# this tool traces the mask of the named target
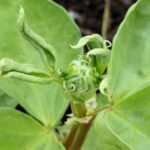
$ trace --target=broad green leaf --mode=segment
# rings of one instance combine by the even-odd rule
[[[150,2],[146,0],[139,0],[135,5],[130,8],[125,19],[120,27],[119,31],[116,36],[114,42],[111,61],[108,70],[108,77],[106,77],[108,83],[106,90],[107,97],[114,101],[112,108],[104,113],[100,113],[97,117],[95,123],[96,128],[98,133],[102,127],[101,123],[104,123],[106,128],[118,139],[119,143],[122,143],[127,146],[128,149],[133,150],[143,150],[147,149],[150,145],[150,108],[149,110],[150,103],[150,99],[149,95],[150,89],[150,78],[149,74],[150,66],[150,61],[149,57],[150,53],[150,46],[149,42],[150,36],[150,22],[148,21],[150,18],[150,13],[149,6]],[[124,45],[123,47],[122,42]]]
[[[144,150],[146,149],[145,145],[150,145],[150,126],[149,128],[150,120],[149,122],[150,114],[149,104],[150,106],[149,95],[150,87],[148,87],[148,88],[141,91],[134,95],[129,98],[128,98],[123,101],[118,103],[112,107],[113,112],[108,113],[108,116],[106,113],[105,121],[104,121],[106,126],[108,126],[108,128],[120,141],[121,142],[125,143],[131,150]],[[103,122],[100,120],[101,119],[97,120],[97,128],[101,128],[100,122]],[[109,136],[111,136],[110,133]]]
[[[48,150],[48,148],[53,148],[56,150],[63,150],[63,149],[62,145],[58,142],[52,131],[48,131],[48,129],[44,128],[41,124],[34,119],[27,115],[23,114],[23,113],[12,109],[6,108],[0,108],[0,145],[3,150],[41,150],[41,148],[44,150]]]
[[[97,104],[98,109],[99,108],[103,107],[108,104],[109,101],[108,100],[106,96],[101,94],[97,94],[96,98]]]
[[[74,58],[78,58],[79,53],[81,53],[81,49],[75,50],[74,50],[70,48],[70,44],[74,44],[78,41],[80,37],[80,33],[79,30],[71,18],[64,9],[59,6],[55,3],[51,1],[51,2],[46,0],[42,1],[42,6],[41,4],[41,0],[21,0],[22,2],[21,3],[26,15],[26,19],[29,25],[33,31],[42,37],[56,49],[57,51],[58,58],[59,62],[58,66],[62,69],[67,69],[68,65]]]
[[[52,132],[48,137],[43,138],[39,143],[37,143],[33,149],[34,150],[65,150],[64,146],[59,142],[58,141],[56,137]]]
[[[121,102],[115,106],[114,107],[114,111],[115,113],[110,116],[109,124],[111,125],[112,130],[118,134],[118,136],[132,147],[132,149],[139,150],[143,150],[147,149],[150,145],[150,100],[149,91],[150,93],[150,87],[147,87],[129,98]],[[126,132],[121,132],[116,128],[120,126],[122,126],[122,130],[126,130]]]
[[[9,107],[14,108],[18,105],[17,104],[16,100],[15,100],[6,93],[4,92],[0,89],[0,107]]]
[[[133,94],[150,85],[150,57],[149,59],[150,53],[150,18],[150,8],[149,10],[150,1],[146,0],[138,0],[136,4],[131,7],[128,12],[115,37],[114,42],[113,40],[112,56],[109,67],[108,68],[108,78],[109,82],[107,91],[109,96],[113,100],[117,101],[121,101],[127,97],[128,97]]]
[[[103,121],[105,125],[112,134],[117,137],[118,140],[123,143],[131,150],[143,150],[148,149],[146,148],[150,146],[150,119],[150,108],[149,110],[150,102],[149,98],[150,99],[149,95],[150,87],[144,89],[127,99],[114,106],[113,105],[112,111],[106,111],[105,114],[100,113],[95,121],[96,123],[97,132],[101,127],[102,129],[101,124]],[[104,119],[102,121],[101,117],[102,118]]]
[[[97,132],[96,132],[94,127],[91,127],[91,128],[85,140],[81,149],[82,150],[92,150],[90,149],[95,150],[101,149],[100,140],[99,136],[98,136]]]
[[[21,4],[25,11],[26,15],[26,19],[28,23],[32,30],[43,38],[44,38],[46,42],[50,44],[57,50],[58,54],[58,58],[59,62],[57,67],[59,67],[63,69],[67,68],[68,64],[75,58],[80,54],[79,50],[72,50],[68,45],[76,43],[80,36],[79,31],[74,23],[67,14],[65,10],[53,2],[45,0],[22,0]],[[44,124],[47,126],[50,124],[51,126],[56,125],[62,116],[67,106],[68,102],[64,97],[62,90],[59,85],[54,83],[50,85],[43,85],[23,82],[16,79],[0,79],[0,88],[2,89],[12,97],[16,99],[25,109]],[[32,64],[36,66],[40,69],[46,69],[43,64],[39,54],[22,36],[19,30],[17,23],[18,15],[19,15],[20,3],[16,0],[13,1],[9,0],[0,0],[0,37],[0,58],[6,57],[13,59],[19,63],[25,63]]]
[[[82,147],[82,150],[112,150],[129,150],[127,146],[118,140],[115,135],[112,134],[105,125],[104,118],[101,116],[102,117],[97,119],[93,122],[97,122],[99,123],[94,123],[94,124],[91,128],[88,134]]]

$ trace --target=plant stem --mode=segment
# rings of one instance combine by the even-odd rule
[[[71,106],[73,114],[77,116],[75,117],[82,117],[80,118],[87,116],[85,117],[91,116],[91,118],[88,122],[84,123],[85,122],[81,123],[77,122],[77,123],[73,125],[72,129],[65,143],[66,150],[80,150],[89,131],[90,127],[91,127],[94,120],[97,114],[102,111],[106,109],[111,109],[111,108],[113,104],[109,104],[96,110],[92,113],[88,114],[86,114],[86,108],[84,104],[82,103],[72,103]]]
[[[66,150],[80,150],[87,134],[90,128],[93,121],[93,119],[92,119],[87,123],[81,123],[77,122],[76,125],[75,123],[67,139],[65,144]],[[81,118],[81,117],[85,117],[86,115],[86,108],[84,103],[71,103],[71,108],[74,115],[75,116]]]
[[[68,150],[80,150],[83,144],[87,134],[88,134],[88,132],[91,126],[94,119],[92,119],[89,123],[85,124],[78,124],[78,131],[77,129],[76,134],[72,143]]]
[[[109,28],[110,24],[110,0],[105,0],[105,4],[103,17],[102,28],[102,35],[106,40],[107,38],[107,32]]]
[[[70,150],[70,148],[72,144],[77,131],[79,127],[79,124],[78,123],[73,126],[69,135],[67,138],[66,142],[65,143],[66,150]]]
[[[70,104],[72,112],[75,117],[79,117],[80,118],[86,116],[86,112],[87,112],[86,108],[85,103],[79,102],[71,102]]]

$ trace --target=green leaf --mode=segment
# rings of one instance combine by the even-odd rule
[[[100,134],[99,130],[102,128],[102,123],[104,123],[104,126],[108,128],[108,129],[120,142],[125,144],[130,150],[143,150],[148,149],[146,148],[150,146],[150,119],[150,108],[149,110],[150,102],[150,97],[149,95],[150,87],[148,87],[139,92],[127,99],[113,106],[112,111],[106,111],[102,113],[99,114],[95,122],[98,133]]]
[[[118,32],[114,40],[114,42],[111,61],[108,70],[108,75],[105,79],[105,88],[104,88],[108,98],[114,101],[110,110],[106,110],[98,115],[95,121],[95,126],[99,135],[101,129],[105,130],[106,127],[109,132],[109,137],[111,134],[117,138],[120,143],[124,144],[128,148],[124,149],[137,150],[143,150],[147,149],[150,145],[150,108],[149,110],[150,102],[150,95],[149,97],[150,89],[150,78],[149,74],[150,66],[150,61],[149,57],[150,53],[150,45],[148,41],[150,40],[149,36],[150,32],[150,24],[148,20],[150,19],[150,13],[149,6],[150,2],[146,0],[139,0],[136,4],[131,7],[126,16],[125,19],[120,27]],[[123,47],[122,42],[124,45]]]
[[[17,104],[16,100],[15,100],[6,93],[4,92],[0,89],[0,107],[9,107],[13,108],[17,106]]]
[[[67,69],[68,65],[74,59],[78,57],[79,53],[81,53],[81,49],[75,50],[74,50],[68,45],[76,43],[79,39],[80,38],[80,34],[79,30],[71,18],[66,11],[55,3],[51,1],[43,0],[41,6],[41,0],[21,0],[22,1],[21,3],[26,15],[26,19],[31,29],[36,33],[45,39],[45,41],[51,45],[56,49],[59,61],[57,67],[61,68],[62,69]]]
[[[47,148],[53,148],[57,150],[63,150],[63,148],[62,146],[57,140],[53,133],[47,129],[43,127],[42,126],[42,125],[32,118],[18,111],[12,109],[4,108],[0,108],[0,144],[2,149],[5,150],[31,150],[29,149],[36,150],[40,150],[41,147],[43,150],[47,150]]]
[[[150,145],[150,126],[149,128],[150,121],[149,119],[150,115],[150,111],[149,107],[150,103],[148,94],[150,90],[150,87],[146,88],[148,89],[144,89],[140,92],[126,100],[119,103],[111,107],[110,110],[105,110],[99,113],[94,122],[95,127],[96,131],[95,132],[91,129],[83,146],[83,150],[85,150],[89,148],[90,150],[93,145],[93,149],[97,150],[99,148],[108,150],[121,150],[119,149],[126,150],[144,150],[146,149],[145,145]],[[98,100],[102,102],[105,98],[101,95]]]
[[[85,140],[81,149],[82,150],[92,150],[90,149],[95,150],[97,150],[101,148],[100,141],[100,139],[97,133],[98,132],[96,132],[94,127],[91,127],[91,128]]]
[[[108,94],[111,99],[117,101],[115,102],[121,101],[126,98],[140,90],[150,85],[150,58],[149,60],[150,52],[150,21],[149,23],[150,17],[150,8],[149,10],[150,1],[146,0],[139,0],[136,4],[131,7],[128,12],[117,33],[113,42],[112,55],[109,67],[108,68],[108,73],[109,77],[108,78],[109,82],[107,90]]]
[[[110,150],[129,150],[123,143],[119,143],[121,142],[109,131],[105,125],[105,123],[101,120],[96,120],[97,122],[101,121],[101,125],[98,124],[98,129],[96,126],[96,130],[94,125],[93,125],[90,130],[86,138],[81,150]]]
[[[32,30],[44,39],[48,43],[52,45],[57,51],[59,61],[57,67],[58,67],[64,70],[67,68],[68,64],[82,52],[77,50],[70,49],[69,44],[75,44],[80,37],[80,33],[78,29],[70,17],[63,8],[51,1],[43,0],[45,1],[37,0],[22,0],[21,4],[24,9],[26,14],[26,18]],[[40,121],[47,126],[55,126],[60,120],[68,104],[68,102],[64,97],[62,90],[59,84],[53,83],[50,85],[42,85],[30,83],[23,82],[16,79],[0,79],[0,88],[14,98],[31,114]],[[46,70],[45,66],[43,64],[39,54],[21,35],[18,28],[17,21],[19,13],[20,5],[17,0],[12,1],[10,0],[0,0],[0,29],[0,58],[6,57],[14,60],[20,63],[32,64],[38,68]]]
[[[57,141],[59,140],[56,139],[56,137],[52,132],[48,137],[44,138],[37,144],[35,146],[33,149],[34,150],[65,150],[65,149],[61,143]]]
[[[150,107],[149,109],[150,103],[150,98],[149,94],[150,90],[150,87],[147,87],[129,98],[121,102],[115,106],[114,107],[115,113],[119,116],[114,116],[114,114],[112,115],[114,119],[112,120],[112,119],[108,122],[112,121],[111,126],[112,126],[112,128],[120,137],[121,138],[130,145],[133,149],[138,150],[143,150],[150,146],[150,118]],[[124,133],[119,132],[119,130],[115,129],[120,125],[122,126],[122,129],[126,130],[126,133],[122,132]],[[114,124],[113,121],[117,122],[116,123],[116,128],[112,124]]]

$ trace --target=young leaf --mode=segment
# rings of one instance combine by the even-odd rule
[[[107,48],[104,42],[104,40],[101,36],[97,34],[93,34],[93,35],[86,36],[81,38],[77,44],[76,45],[72,45],[70,46],[75,49],[84,48],[82,47],[87,46],[89,50],[96,48]]]
[[[104,72],[107,66],[110,59],[110,53],[111,55],[110,50],[102,48],[96,48],[92,50],[87,53],[87,56],[91,56],[92,57],[91,61],[92,60],[93,67],[94,65],[101,76]]]
[[[107,46],[107,41],[103,39],[100,35],[96,34],[93,34],[93,35],[82,37],[76,45],[72,46],[71,47],[75,49],[82,48],[85,46],[87,46],[88,50],[87,56],[89,57],[90,55],[92,65],[94,66],[92,67],[96,67],[97,71],[100,74],[98,75],[102,75],[104,72],[108,64],[110,57],[110,51],[108,49],[109,46]]]

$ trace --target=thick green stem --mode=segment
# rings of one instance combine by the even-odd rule
[[[86,108],[85,103],[77,102],[71,102],[70,104],[72,112],[75,117],[80,117],[78,118],[86,116],[86,110],[87,112]]]

